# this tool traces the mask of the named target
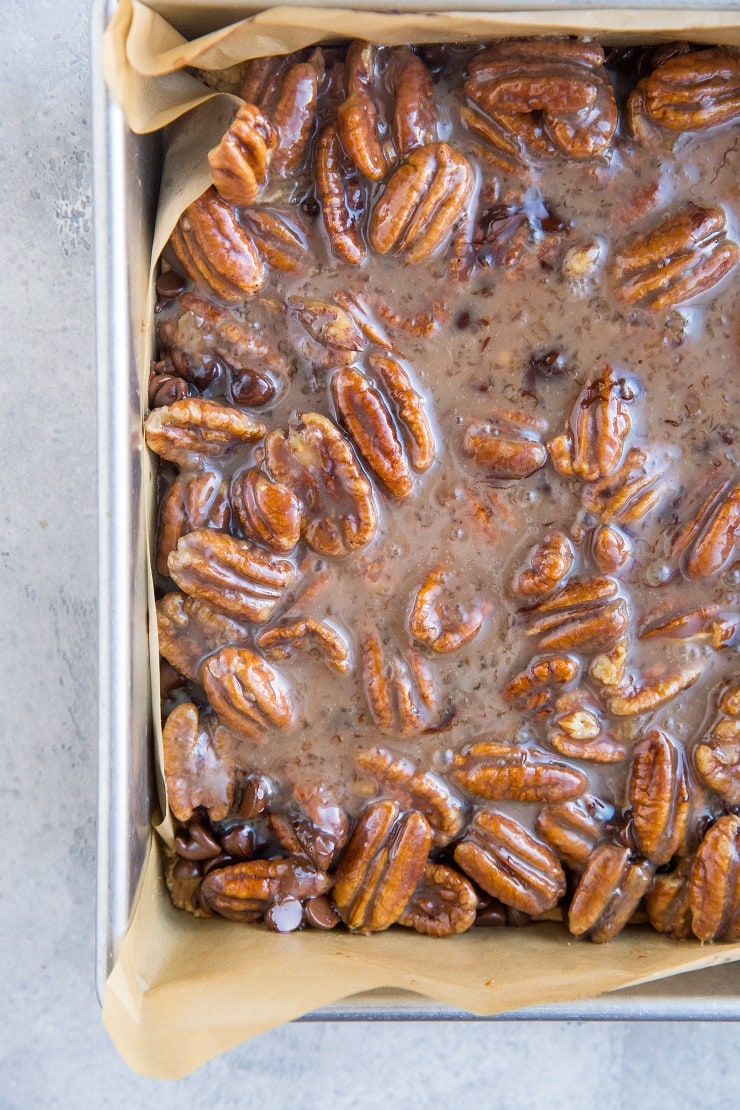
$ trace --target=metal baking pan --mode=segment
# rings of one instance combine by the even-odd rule
[[[142,405],[134,357],[135,339],[149,306],[141,302],[139,274],[148,271],[161,161],[159,137],[134,135],[106,91],[101,65],[102,32],[117,6],[117,0],[95,0],[92,15],[95,235],[98,388],[99,634],[99,767],[96,982],[99,999],[126,930],[147,843],[154,800],[148,661],[146,560],[140,470]],[[443,1020],[740,1020],[740,962],[683,975],[586,1000],[530,1008],[481,1019],[407,992],[384,990],[351,997],[310,1014],[303,1021]],[[647,6],[710,8],[710,3],[674,3]],[[532,8],[535,2],[501,5],[501,9]],[[496,4],[471,3],[469,7],[496,8]]]

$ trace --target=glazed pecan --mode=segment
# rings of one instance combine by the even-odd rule
[[[300,537],[302,511],[300,503],[291,490],[277,482],[273,481],[259,469],[251,468],[240,473],[233,481],[231,494],[234,512],[246,538],[258,540],[279,554],[289,554],[295,547]]]
[[[546,805],[540,810],[535,823],[536,831],[549,845],[567,866],[578,869],[585,865],[594,848],[603,840],[614,815],[614,808],[593,795],[585,794],[568,802]]]
[[[683,859],[673,872],[656,874],[652,885],[645,896],[645,906],[651,926],[658,932],[669,935],[678,940],[685,940],[692,937],[691,914],[688,897],[689,891],[688,883],[693,861]]]
[[[478,633],[490,611],[490,606],[483,600],[475,598],[469,607],[462,605],[449,596],[448,584],[449,574],[444,566],[435,566],[429,573],[416,593],[409,619],[409,628],[412,636],[419,643],[441,654],[453,652],[470,642]]]
[[[729,717],[736,717],[740,716],[740,683],[734,680],[722,693],[719,702],[719,709],[721,713]]]
[[[626,748],[604,729],[600,714],[593,706],[581,702],[579,697],[572,707],[565,705],[567,698],[562,698],[555,704],[560,712],[553,719],[553,726],[548,735],[548,742],[558,753],[569,758],[581,759],[597,763],[615,763],[626,759]]]
[[[474,181],[473,171],[465,158],[446,143],[439,142],[415,149],[394,172],[372,213],[369,229],[369,241],[374,251],[383,255],[392,251],[402,254],[408,263],[420,262],[443,247],[462,215],[472,192]]]
[[[369,355],[370,367],[390,400],[400,431],[401,438],[412,470],[419,474],[424,473],[431,467],[436,455],[436,440],[421,395],[414,389],[409,375],[397,358],[378,353]]]
[[[383,398],[359,370],[348,367],[335,373],[331,380],[332,395],[338,415],[357,451],[372,471],[395,497],[406,498],[412,493],[414,486],[410,464],[395,428],[391,415]]]
[[[278,136],[278,140],[270,165],[270,176],[272,180],[286,180],[292,178],[301,167],[312,132],[316,115],[319,82],[323,76],[323,58],[320,50],[316,50],[305,62],[298,62],[288,67],[280,79],[279,86],[268,99],[268,112]]]
[[[602,525],[633,525],[644,519],[664,498],[670,489],[665,468],[640,448],[631,448],[620,466],[608,476],[587,485],[582,493],[584,506],[600,518]]]
[[[546,536],[542,542],[535,547],[530,556],[529,564],[516,578],[512,587],[514,593],[526,598],[541,598],[553,592],[569,575],[574,563],[574,551],[570,541],[563,533],[555,532]]]
[[[179,821],[188,821],[196,810],[202,806],[213,821],[223,820],[229,812],[234,801],[236,768],[233,752],[234,741],[229,732],[210,715],[199,716],[197,708],[193,703],[180,703],[172,710],[164,724],[162,733],[164,774],[168,803],[174,817]]]
[[[696,769],[703,781],[730,805],[735,806],[740,805],[740,718],[720,716],[694,750],[693,758]]]
[[[208,657],[201,669],[201,682],[210,703],[220,721],[236,734],[254,742],[262,742],[271,731],[288,728],[294,718],[289,692],[282,677],[261,656],[245,648],[227,647]]]
[[[168,561],[170,575],[183,592],[235,618],[262,623],[268,620],[283,594],[295,577],[292,564],[254,546],[251,542],[207,529],[200,529],[183,536]]]
[[[564,653],[534,657],[524,670],[515,675],[503,691],[504,698],[524,708],[533,710],[545,706],[551,701],[553,692],[557,687],[565,687],[577,680],[581,672],[581,666],[577,658]]]
[[[306,857],[321,871],[328,870],[347,841],[349,830],[349,821],[344,810],[337,802],[332,791],[323,783],[303,782],[294,788],[292,796],[282,813],[272,812],[269,817],[270,828],[283,849],[292,855]]]
[[[619,298],[629,303],[645,304],[654,309],[663,309],[682,303],[710,290],[730,272],[740,256],[738,245],[727,238],[726,215],[720,207],[705,207],[689,204],[671,212],[653,229],[640,235],[614,253],[612,272]]]
[[[719,47],[699,51],[682,53],[669,57],[656,66],[649,76],[640,81],[628,98],[627,107],[628,118],[633,122],[632,131],[641,137],[640,119],[644,115],[649,122],[673,132],[687,132],[703,130],[734,121],[740,114],[740,53],[731,47]]]
[[[688,577],[702,579],[718,573],[724,568],[737,550],[737,539],[740,528],[740,483],[726,482],[712,492],[674,538],[671,549],[672,558],[681,559],[683,568]]]
[[[270,433],[265,442],[265,462],[271,476],[294,493],[303,505],[302,534],[308,545],[321,554],[339,556],[366,545],[374,537],[377,526],[377,512],[371,486],[360,467],[351,444],[331,420],[317,413],[304,413],[286,430],[278,429]]]
[[[589,482],[608,477],[616,471],[622,459],[626,440],[631,428],[631,420],[626,406],[634,400],[635,390],[631,384],[616,374],[612,367],[605,365],[600,377],[586,382],[571,411],[569,431],[548,442],[547,447],[556,470],[566,476],[577,476]]]
[[[304,859],[259,859],[235,863],[209,872],[204,878],[200,888],[200,897],[207,908],[213,912],[234,921],[253,922],[261,920],[270,907],[294,900],[300,902],[326,893],[332,886],[331,878],[308,864]]]
[[[559,802],[575,797],[585,790],[588,781],[583,773],[566,764],[554,761],[548,752],[494,741],[484,741],[466,747],[451,758],[451,776],[458,784],[476,796],[495,801],[507,799],[520,802]]]
[[[440,937],[460,934],[468,930],[476,921],[478,896],[472,884],[456,870],[444,864],[428,862],[418,884],[397,923],[412,928],[418,933]]]
[[[393,350],[393,344],[376,318],[368,302],[368,297],[357,292],[341,289],[334,292],[333,299],[347,311],[365,336],[370,342],[389,352]],[[375,356],[370,355],[371,364]]]
[[[627,629],[629,619],[626,601],[618,596],[618,584],[613,578],[596,576],[588,579],[576,579],[527,610],[528,626],[525,635],[539,637],[538,649],[545,652],[567,652],[575,650],[585,653],[602,652],[620,638]]]
[[[171,552],[175,550],[181,537],[194,530],[202,528],[211,528],[217,530],[228,530],[231,515],[228,494],[221,475],[210,470],[192,473],[184,472],[176,476],[161,502],[157,537],[156,570],[163,575],[169,575],[168,559]]]
[[[591,537],[590,549],[593,560],[600,571],[606,574],[616,574],[620,571],[627,571],[633,563],[633,552],[632,543],[628,536],[616,526],[612,525],[602,525],[595,529]]]
[[[311,363],[325,369],[351,365],[366,346],[366,340],[350,315],[340,306],[316,300],[291,297],[286,305],[290,337],[296,351]]]
[[[528,914],[541,914],[553,908],[565,892],[566,886],[564,873],[556,857],[546,845],[536,839],[521,825],[511,818],[495,811],[482,810],[476,816],[455,848],[454,857],[456,863],[480,887],[506,905]]]
[[[719,605],[699,605],[688,611],[655,617],[642,626],[639,632],[639,639],[647,639],[658,637],[708,643],[715,651],[735,645],[740,617],[737,613],[722,611]]]
[[[307,242],[303,232],[287,213],[275,208],[260,206],[247,209],[242,213],[242,220],[250,233],[261,258],[272,267],[284,272],[294,272],[300,269],[307,251]]]
[[[740,817],[733,814],[720,817],[707,832],[697,851],[689,882],[689,904],[692,916],[692,931],[701,941],[710,941],[722,938],[733,939],[740,937]]]
[[[212,182],[218,193],[228,204],[239,206],[252,204],[267,180],[270,158],[278,143],[278,136],[270,121],[259,108],[251,104],[244,104],[238,111],[232,123],[219,144],[209,152],[208,159],[212,174]]]
[[[431,76],[423,60],[409,48],[404,46],[391,49],[389,68],[391,85],[395,98],[392,126],[396,149],[401,156],[406,156],[414,149],[433,143],[437,138],[437,115]]]
[[[266,432],[266,426],[239,410],[209,399],[197,398],[185,398],[170,405],[156,408],[147,416],[144,427],[147,445],[160,457],[182,465],[192,461],[192,455],[220,458],[241,446],[262,438]]]
[[[518,479],[530,476],[546,464],[547,453],[539,438],[545,429],[542,422],[526,413],[502,409],[492,412],[490,419],[473,421],[467,427],[463,441],[463,451],[496,479]]]
[[[332,624],[324,620],[304,617],[264,630],[257,635],[256,642],[266,657],[274,661],[290,660],[296,650],[316,649],[331,667],[341,673],[345,673],[350,669],[351,659],[349,645],[345,636]]]
[[[343,151],[336,124],[328,124],[321,133],[317,144],[316,165],[316,186],[325,228],[333,254],[351,265],[360,265],[365,259],[367,254],[361,228],[365,207],[365,195],[354,165]]]
[[[628,848],[606,842],[597,846],[590,855],[573,897],[568,914],[568,929],[575,936],[586,937],[597,943],[606,943],[619,933],[629,921],[651,883],[653,876],[653,864],[632,856]]]
[[[655,677],[643,681],[638,684],[632,683],[625,687],[618,688],[604,700],[607,711],[616,716],[632,716],[650,712],[663,705],[694,684],[703,672],[703,667],[686,667],[682,670],[671,672],[664,672]]]
[[[226,303],[239,303],[259,292],[265,281],[264,267],[251,236],[239,223],[232,208],[211,187],[183,212],[170,238],[170,245],[188,276],[195,284],[204,286]]]
[[[445,780],[433,771],[422,771],[409,759],[396,756],[383,747],[374,747],[358,754],[356,760],[359,767],[373,776],[383,791],[405,808],[417,810],[426,817],[432,830],[432,842],[435,847],[443,847],[460,834],[466,819],[466,803]]]
[[[181,372],[197,385],[209,384],[219,360],[234,370],[257,365],[262,370],[284,374],[287,368],[285,360],[265,339],[263,332],[258,326],[236,318],[233,313],[212,301],[189,291],[178,297],[179,304],[185,310],[178,319],[170,337],[171,320],[160,324],[160,341],[171,348],[169,353]]]
[[[611,649],[607,652],[598,654],[591,660],[588,670],[589,675],[598,685],[611,691],[622,687],[625,676],[628,651],[628,641],[626,637],[620,637]]]
[[[409,651],[405,660],[398,655],[387,657],[378,634],[369,630],[361,638],[361,678],[367,701],[377,727],[383,732],[397,732],[403,735],[421,731],[434,725],[439,718],[431,669],[419,652]]]
[[[357,40],[350,44],[346,59],[346,75],[347,97],[337,110],[337,129],[344,149],[361,174],[373,181],[382,181],[393,161],[393,154],[384,141],[387,128],[383,107],[378,94],[376,66],[377,48],[370,43]]]
[[[635,746],[632,765],[627,787],[627,796],[632,808],[632,822],[634,839],[639,852],[658,866],[665,864],[684,847],[688,828],[690,804],[689,782],[683,758],[675,743],[661,730],[653,729]]]
[[[198,681],[201,662],[204,657],[224,646],[244,642],[249,637],[246,628],[229,617],[193,597],[188,597],[177,591],[172,591],[156,602],[157,623],[160,653],[179,673],[192,681]]]
[[[354,931],[365,932],[382,931],[397,921],[406,907],[424,871],[431,843],[431,829],[422,814],[415,812],[403,813],[395,801],[384,800],[371,803],[360,815],[336,871],[333,900],[346,925]]]

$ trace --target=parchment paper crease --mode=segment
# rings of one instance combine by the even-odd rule
[[[154,831],[131,921],[104,995],[103,1020],[122,1056],[133,1069],[154,1077],[177,1078],[249,1037],[348,995],[384,986],[410,990],[474,1014],[485,1015],[532,1005],[571,1000],[740,959],[740,943],[701,946],[698,942],[674,942],[647,929],[630,928],[607,947],[574,941],[559,925],[541,925],[519,930],[480,930],[441,941],[398,929],[370,937],[309,931],[283,936],[221,920],[198,920],[173,908],[161,877],[161,843]],[[231,120],[238,98],[211,92],[182,68],[220,69],[253,56],[292,50],[331,38],[358,37],[389,43],[493,38],[538,31],[589,34],[603,41],[655,41],[687,38],[697,42],[740,42],[739,12],[633,9],[548,12],[376,12],[359,3],[356,8],[275,7],[189,42],[156,12],[133,0],[122,0],[104,38],[104,66],[110,89],[134,132],[148,132],[176,122],[169,130],[151,270],[181,211],[210,184],[206,154]],[[210,26],[207,5],[167,5],[179,22],[195,30]],[[168,841],[173,833],[165,809],[159,832]],[[139,368],[143,388],[149,371],[144,357]]]

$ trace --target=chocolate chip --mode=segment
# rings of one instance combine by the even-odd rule
[[[207,860],[219,855],[221,851],[221,846],[215,838],[201,825],[193,824],[185,831],[178,833],[175,840],[175,849],[178,855],[189,860]]]
[[[299,928],[303,920],[303,908],[300,902],[294,898],[287,897],[282,901],[274,904],[265,912],[264,921],[267,926],[275,931],[282,933],[291,932]]]
[[[203,866],[203,872],[204,876],[208,875],[211,871],[224,868],[236,863],[240,862],[227,853],[222,853],[217,856],[205,862]]]
[[[234,403],[250,407],[258,407],[266,404],[274,398],[276,391],[275,385],[268,377],[253,370],[242,370],[234,373],[231,384],[231,393]]]
[[[503,927],[506,923],[506,909],[501,903],[492,898],[487,904],[478,909],[476,916],[475,925],[485,927]]]
[[[468,328],[471,322],[471,317],[469,311],[461,311],[455,319],[455,326],[460,330],[464,330]]]
[[[315,928],[326,930],[334,928],[341,920],[340,916],[326,895],[321,895],[307,900],[305,907],[305,917],[307,924]]]
[[[150,379],[148,396],[150,409],[168,405],[187,396],[189,391],[187,382],[182,377],[166,374],[156,374]]]
[[[200,878],[202,871],[199,861],[180,858],[175,863],[172,870],[172,877],[179,880],[194,879]]]
[[[250,859],[254,856],[256,838],[254,831],[249,825],[242,824],[232,827],[228,832],[221,836],[221,844],[224,850],[233,856],[243,859]]]
[[[182,292],[186,286],[186,281],[178,274],[173,269],[165,272],[160,273],[156,280],[156,291],[158,296],[166,300],[172,300]]]
[[[240,817],[247,821],[255,817],[264,811],[269,799],[269,789],[267,783],[257,775],[250,775],[243,781],[238,811]]]
[[[300,205],[301,209],[309,218],[313,219],[317,218],[321,211],[321,208],[317,200],[313,197],[307,197]]]

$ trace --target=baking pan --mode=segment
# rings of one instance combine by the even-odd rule
[[[134,135],[108,95],[101,69],[102,32],[116,7],[116,0],[95,0],[92,17],[95,237],[98,393],[99,633],[99,766],[96,981],[99,999],[127,926],[146,847],[154,801],[148,661],[146,556],[141,471],[143,405],[134,356],[136,340],[150,307],[142,301],[142,275],[148,272],[161,162],[160,137]],[[740,1020],[740,964],[736,963],[687,974],[592,999],[535,1007],[481,1019],[403,991],[373,991],[323,1008],[302,1019],[307,1021],[386,1020]],[[673,3],[669,6],[711,10],[710,3]],[[500,6],[509,10],[535,7],[526,1]],[[467,6],[495,9],[495,4],[472,3]],[[588,6],[576,1],[564,7]]]

